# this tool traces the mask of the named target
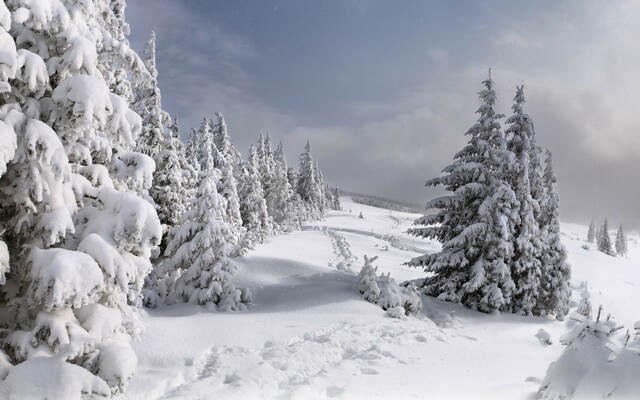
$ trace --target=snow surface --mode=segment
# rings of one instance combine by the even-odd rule
[[[135,346],[139,370],[121,399],[421,399],[534,399],[550,363],[556,360],[565,348],[558,339],[570,329],[572,323],[510,314],[489,315],[471,311],[460,306],[423,296],[424,307],[416,316],[401,320],[389,317],[379,306],[365,301],[358,292],[356,274],[364,264],[364,255],[377,256],[378,273],[389,273],[397,282],[424,277],[422,270],[401,265],[411,258],[440,248],[438,243],[419,239],[403,234],[418,215],[391,211],[354,203],[348,198],[342,198],[343,211],[331,211],[323,221],[309,223],[300,231],[274,238],[239,259],[234,284],[248,287],[253,293],[252,309],[240,312],[214,312],[205,306],[176,305],[148,311],[145,336]],[[638,238],[629,234],[629,258],[616,258],[597,252],[592,244],[585,251],[587,225],[562,224],[562,241],[567,248],[573,271],[573,312],[581,296],[583,282],[587,282],[594,309],[601,304],[619,323],[631,328],[640,317],[640,275]]]

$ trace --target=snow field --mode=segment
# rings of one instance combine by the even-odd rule
[[[423,296],[424,309],[417,316],[403,321],[387,317],[379,306],[366,302],[357,291],[355,276],[364,263],[364,255],[377,257],[378,273],[388,273],[398,282],[424,277],[422,270],[400,265],[416,255],[438,249],[438,243],[418,240],[403,234],[417,215],[393,212],[353,203],[347,198],[342,198],[344,211],[331,211],[323,221],[308,224],[304,230],[273,238],[246,256],[239,258],[234,284],[249,287],[253,294],[253,307],[248,311],[225,313],[211,311],[204,306],[180,305],[150,310],[146,319],[147,333],[135,347],[139,360],[139,369],[123,399],[424,399],[533,399],[550,363],[556,360],[565,348],[558,341],[572,323],[510,314],[487,315]],[[587,281],[594,309],[602,303],[606,312],[612,312],[619,323],[631,324],[640,317],[633,312],[639,309],[637,290],[640,285],[640,270],[633,264],[640,251],[631,239],[628,259],[614,258],[583,247],[587,226],[563,224],[563,238],[573,270],[573,309],[580,299],[582,282]],[[390,244],[388,237],[396,237],[395,246]]]

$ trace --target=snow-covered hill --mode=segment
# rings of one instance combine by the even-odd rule
[[[389,272],[398,282],[423,277],[424,272],[401,265],[412,257],[439,249],[439,243],[412,238],[404,234],[417,215],[379,209],[351,202],[349,198],[342,198],[344,211],[331,211],[323,221],[308,224],[302,231],[274,238],[239,260],[239,271],[234,278],[239,286],[248,286],[253,293],[253,308],[246,312],[222,313],[191,305],[174,306],[148,311],[147,332],[135,347],[139,360],[139,370],[123,399],[407,399],[533,399],[548,366],[564,350],[557,339],[568,330],[567,323],[537,317],[482,314],[423,296],[424,308],[417,317],[400,320],[387,317],[381,308],[362,299],[355,286],[356,275],[364,263],[364,255],[377,257],[378,272]],[[640,248],[635,237],[630,237],[628,259],[615,258],[584,248],[587,226],[562,224],[563,238],[573,270],[574,300],[578,301],[586,281],[595,307],[600,304],[620,322],[630,327],[640,316]],[[544,345],[538,337],[547,332],[553,344]]]

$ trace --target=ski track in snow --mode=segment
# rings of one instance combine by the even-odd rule
[[[330,228],[337,232],[351,233],[371,237],[387,242],[391,246],[400,250],[413,252],[421,254],[426,254],[430,253],[430,252],[405,243],[404,244],[402,238],[394,235],[388,234],[381,234],[370,231],[365,231],[356,229],[348,228]]]
[[[350,267],[353,262],[358,259],[352,253],[350,249],[350,245],[346,239],[332,228],[326,227],[321,228],[322,233],[328,236],[332,243],[332,247],[335,257],[327,263],[328,265],[342,271],[353,273],[354,271]]]

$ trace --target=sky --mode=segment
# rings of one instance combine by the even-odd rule
[[[640,1],[626,0],[607,2],[586,0],[518,2],[503,0],[474,1],[370,0],[276,1],[262,0],[128,0],[126,15],[131,28],[130,43],[140,53],[151,31],[156,31],[159,80],[164,110],[179,117],[183,135],[216,112],[224,114],[233,143],[244,155],[260,134],[270,134],[275,143],[282,141],[290,164],[295,165],[307,139],[328,183],[349,190],[423,204],[441,192],[423,184],[439,174],[469,139],[464,134],[477,118],[478,94],[490,67],[498,96],[497,111],[510,115],[516,86],[524,83],[526,99],[525,110],[534,120],[538,143],[553,152],[562,221],[587,223],[608,218],[611,227],[623,223],[640,229],[640,78],[640,23]]]

